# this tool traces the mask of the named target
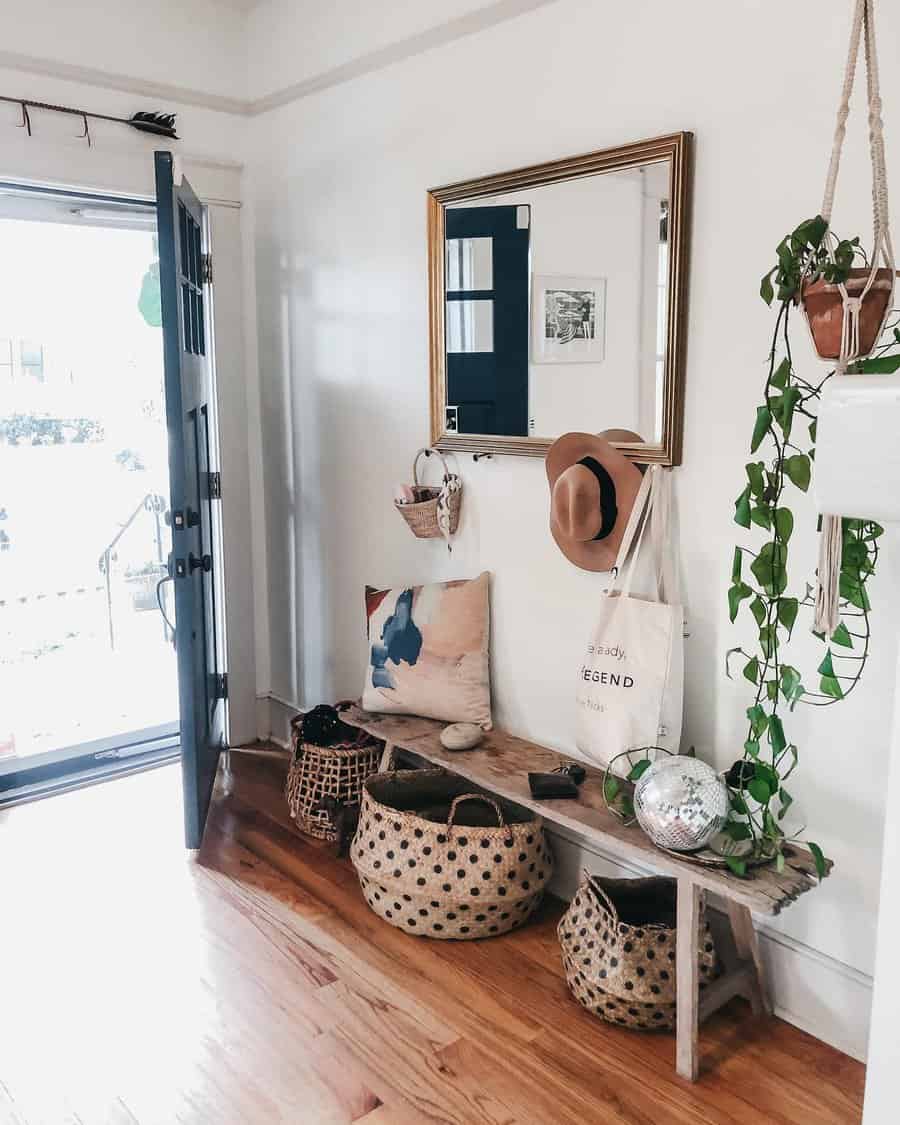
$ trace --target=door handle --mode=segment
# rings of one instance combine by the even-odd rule
[[[189,571],[192,575],[195,570],[200,569],[207,573],[211,571],[212,567],[212,559],[210,554],[205,554],[200,557],[195,556],[192,551],[188,557],[188,563]]]

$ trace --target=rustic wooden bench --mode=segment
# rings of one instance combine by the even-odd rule
[[[747,998],[755,1014],[772,1014],[772,1006],[751,913],[773,916],[818,882],[810,851],[794,844],[785,849],[785,869],[780,873],[771,865],[755,868],[743,879],[725,869],[703,866],[677,857],[656,847],[637,825],[626,826],[608,810],[603,799],[603,772],[589,767],[577,799],[538,801],[531,796],[527,778],[528,771],[550,771],[572,760],[550,749],[497,730],[488,733],[478,747],[469,751],[447,751],[438,740],[443,723],[411,716],[376,715],[352,707],[341,717],[385,742],[385,762],[394,750],[405,751],[425,761],[443,767],[475,784],[576,833],[587,844],[595,843],[608,853],[677,879],[676,1029],[676,1070],[683,1077],[695,1082],[699,1074],[698,1025],[735,995]],[[699,920],[703,898],[709,891],[724,902],[734,941],[736,960],[701,994],[698,965]]]

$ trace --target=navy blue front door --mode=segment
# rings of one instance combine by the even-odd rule
[[[454,425],[459,433],[528,436],[529,342],[529,250],[528,207],[488,206],[484,207],[448,207],[445,214],[445,237],[449,240],[491,239],[491,287],[485,289],[447,288],[448,320],[450,324],[451,303],[463,301],[475,326],[471,342],[453,339],[461,334],[447,332],[447,405],[455,415],[448,428]],[[477,338],[486,323],[487,350]]]
[[[200,846],[220,752],[225,743],[226,705],[225,701],[221,609],[217,602],[219,560],[217,507],[220,494],[214,416],[205,228],[203,208],[185,178],[176,179],[172,153],[155,153],[160,262],[160,278],[171,496],[170,509],[173,545],[171,569],[174,579],[186,846],[194,849]]]

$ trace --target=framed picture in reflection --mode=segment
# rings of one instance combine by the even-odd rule
[[[594,363],[603,361],[605,349],[606,279],[555,275],[539,275],[535,277],[532,308],[533,326],[532,361],[536,363]]]

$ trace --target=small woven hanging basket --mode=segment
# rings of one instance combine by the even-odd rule
[[[667,878],[608,879],[586,874],[578,892],[559,923],[558,932],[567,982],[572,995],[587,1010],[611,1023],[643,1030],[675,1028],[676,880]],[[701,989],[717,975],[717,954],[705,914],[700,918],[699,968]]]
[[[301,715],[292,721],[292,756],[285,787],[291,817],[300,831],[316,838],[337,842],[338,834],[335,812],[342,805],[360,803],[364,782],[378,770],[383,747],[381,743],[364,732],[347,727],[348,739],[330,746],[321,746],[303,740]]]
[[[401,514],[415,536],[422,539],[439,538],[443,536],[439,521],[439,504],[442,491],[447,490],[447,501],[449,509],[449,535],[455,535],[458,529],[461,508],[462,486],[458,475],[451,472],[444,457],[438,450],[422,448],[418,451],[414,460],[412,489],[416,502],[404,504],[395,503],[395,507]],[[443,467],[443,481],[441,486],[428,486],[420,483],[417,470],[420,457],[433,455],[439,457]]]
[[[425,769],[378,774],[365,783],[358,830],[350,851],[366,902],[378,916],[410,934],[441,939],[472,939],[497,936],[522,925],[538,905],[553,871],[553,858],[544,835],[541,818],[522,813],[482,793],[470,792],[468,782],[442,771]]]

